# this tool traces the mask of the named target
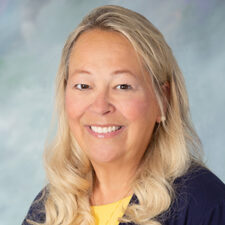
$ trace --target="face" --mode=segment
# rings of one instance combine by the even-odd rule
[[[69,64],[69,75],[65,93],[65,107],[70,129],[81,148],[89,158],[91,162],[101,164],[117,162],[138,162],[143,155],[150,140],[155,123],[160,116],[160,111],[152,88],[144,82],[144,77],[149,75],[145,72],[136,53],[131,44],[122,34],[112,31],[97,30],[87,31],[80,36],[73,47],[70,57]]]

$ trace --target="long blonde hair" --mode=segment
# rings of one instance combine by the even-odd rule
[[[193,161],[201,162],[200,152],[201,146],[199,139],[191,123],[189,109],[188,99],[183,77],[170,48],[165,41],[162,35],[146,18],[139,14],[130,10],[113,5],[99,7],[93,10],[84,18],[80,24],[70,35],[64,47],[57,77],[56,100],[58,123],[56,138],[46,149],[45,154],[45,163],[46,171],[49,183],[48,188],[48,196],[45,204],[46,218],[45,225],[86,225],[94,223],[91,213],[89,199],[92,191],[93,179],[93,169],[88,159],[79,147],[75,139],[70,133],[66,117],[64,105],[64,96],[68,75],[69,56],[72,48],[79,36],[84,32],[91,29],[101,29],[119,32],[129,40],[140,57],[144,68],[149,71],[149,76],[145,80],[152,79],[155,93],[163,115],[166,117],[166,120],[156,126],[150,142],[141,162],[136,178],[133,185],[133,190],[139,201],[139,204],[129,205],[121,221],[128,222],[132,221],[137,224],[155,225],[161,223],[155,218],[169,208],[175,196],[174,194],[173,183],[176,178],[184,174],[188,169]],[[163,85],[169,82],[170,89],[169,100],[164,97]],[[169,106],[165,114],[163,107],[165,100]]]

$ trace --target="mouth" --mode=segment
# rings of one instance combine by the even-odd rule
[[[101,134],[111,133],[121,129],[123,127],[121,126],[102,126],[104,127],[100,126],[89,126],[89,127],[93,132]]]
[[[123,130],[124,126],[118,125],[106,125],[108,126],[100,125],[92,125],[90,126],[91,125],[87,126],[89,133],[90,133],[95,136],[101,138],[107,138],[112,137],[118,134]]]

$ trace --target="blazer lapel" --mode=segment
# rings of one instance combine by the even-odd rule
[[[139,204],[139,202],[137,197],[134,193],[129,203],[129,205],[135,204]],[[119,223],[119,225],[139,225],[132,222],[130,222],[128,223]]]

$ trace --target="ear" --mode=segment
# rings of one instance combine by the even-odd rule
[[[165,121],[166,120],[166,116],[168,107],[170,100],[170,85],[169,81],[166,81],[161,84],[162,94],[162,103],[163,111],[163,116],[160,111],[160,115],[157,118],[157,123],[160,123]]]

